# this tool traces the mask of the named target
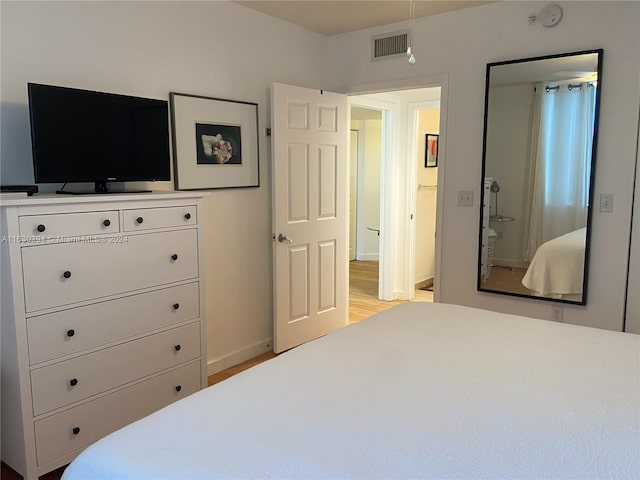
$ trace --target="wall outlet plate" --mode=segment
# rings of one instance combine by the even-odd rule
[[[552,309],[552,319],[553,321],[562,323],[563,321],[563,308],[558,306],[553,306]]]

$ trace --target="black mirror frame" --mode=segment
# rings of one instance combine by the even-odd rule
[[[603,49],[594,49],[581,51],[525,58],[488,63],[486,67],[483,135],[482,152],[482,168],[480,188],[480,202],[478,248],[477,282],[476,286],[478,292],[491,293],[537,300],[576,305],[587,305],[588,280],[594,191],[595,181],[600,102],[602,87]],[[483,224],[484,188],[484,180],[485,176],[488,118],[489,94],[491,68],[497,66],[581,55],[596,53],[598,57],[597,74],[598,87],[596,92],[594,118],[594,126],[592,144],[591,167],[587,212],[585,250],[582,296],[581,301],[532,295],[482,288],[481,283]]]

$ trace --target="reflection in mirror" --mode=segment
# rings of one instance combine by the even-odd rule
[[[581,304],[586,304],[586,294],[593,174],[601,82],[602,49],[487,64],[482,196],[478,278],[478,290]]]

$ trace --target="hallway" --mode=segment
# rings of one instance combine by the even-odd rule
[[[349,266],[349,322],[352,323],[362,320],[378,312],[390,308],[395,305],[406,302],[405,300],[383,301],[378,299],[378,286],[379,264],[377,261],[350,261]],[[411,301],[426,302],[433,302],[433,292],[424,290],[416,289],[415,294],[415,298]]]

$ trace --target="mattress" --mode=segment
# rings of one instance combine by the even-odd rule
[[[541,245],[536,252],[522,281],[524,286],[540,295],[569,295],[582,293],[585,255],[586,228],[582,228],[553,239]]]
[[[304,345],[173,404],[102,439],[82,452],[64,473],[63,480],[98,479],[267,479],[271,478],[376,479],[411,478],[446,479],[623,479],[640,478],[640,336],[558,323],[445,304],[405,303]]]

